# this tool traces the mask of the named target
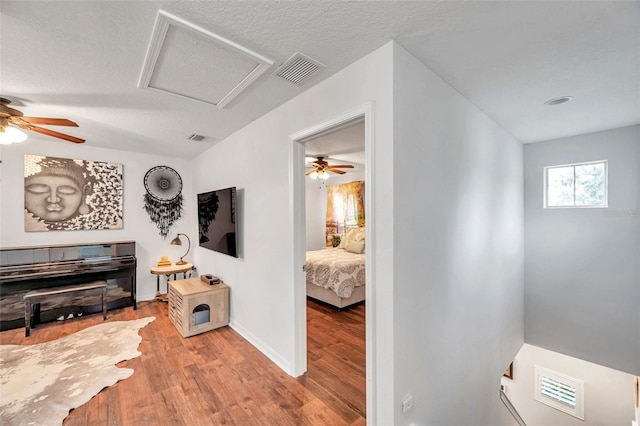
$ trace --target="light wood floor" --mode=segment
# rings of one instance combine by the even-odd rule
[[[108,321],[135,319],[154,315],[157,319],[139,331],[143,340],[139,347],[140,357],[120,363],[122,367],[133,368],[135,372],[131,377],[103,390],[86,404],[71,411],[64,425],[219,425],[365,425],[363,402],[352,402],[350,396],[346,398],[324,388],[322,376],[314,378],[311,366],[308,374],[299,378],[291,378],[233,330],[227,327],[184,339],[168,320],[166,304],[157,302],[141,302],[135,312],[132,308],[109,311]],[[0,344],[33,344],[56,339],[102,322],[102,315],[91,315],[70,320],[39,325],[28,339],[24,337],[24,328],[0,332]],[[318,357],[311,350],[309,358]]]

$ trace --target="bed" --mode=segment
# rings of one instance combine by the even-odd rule
[[[307,296],[334,306],[341,309],[365,300],[365,255],[362,248],[360,253],[349,251],[344,248],[324,248],[320,250],[306,252],[306,280]],[[364,246],[364,240],[361,245]]]

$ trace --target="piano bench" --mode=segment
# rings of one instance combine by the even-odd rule
[[[25,303],[25,336],[30,337],[32,314],[32,305],[36,306],[37,305],[51,296],[65,294],[75,295],[75,294],[97,289],[101,289],[102,293],[102,305],[103,319],[106,320],[107,314],[107,305],[106,301],[107,281],[94,281],[96,282],[55,287],[46,288],[30,291],[23,296]]]

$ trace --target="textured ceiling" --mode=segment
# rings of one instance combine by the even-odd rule
[[[397,41],[522,142],[532,142],[640,123],[640,5],[639,1],[567,2],[341,1],[81,1],[57,2],[7,1],[0,1],[0,93],[16,102],[25,115],[69,118],[79,123],[79,129],[56,129],[87,139],[88,145],[191,158],[279,105],[393,39]],[[151,32],[159,8],[274,60],[274,66],[222,110],[209,105],[137,87]],[[272,71],[298,50],[328,66],[299,87],[271,75]],[[553,107],[542,107],[547,98],[571,95],[574,101]],[[202,143],[185,139],[193,132],[207,137]],[[53,143],[69,143],[48,138]],[[30,137],[47,138],[31,133]]]
[[[520,1],[516,2],[475,2],[457,15],[458,23],[427,34],[401,38],[401,44],[518,139],[526,143],[632,125],[640,123],[640,2],[559,1],[555,2]],[[550,107],[544,106],[544,101],[562,96],[574,96],[570,103]]]
[[[364,170],[365,164],[365,132],[364,123],[361,119],[360,121],[331,133],[315,138],[305,143],[305,155],[309,157],[315,157],[322,156],[332,164],[345,163],[353,165],[355,170]]]

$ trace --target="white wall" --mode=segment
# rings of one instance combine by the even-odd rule
[[[499,398],[500,377],[523,343],[523,264],[522,145],[482,112],[402,48],[397,45],[394,54],[394,289],[395,400],[400,401],[407,393],[414,396],[414,408],[406,414],[397,409],[394,424],[447,425],[489,425],[514,424]]]
[[[326,241],[325,237],[326,231],[326,215],[327,185],[332,185],[351,182],[353,181],[364,180],[364,171],[349,171],[344,175],[333,175],[326,181],[314,180],[307,177],[305,179],[306,190],[305,191],[306,202],[305,206],[306,220],[306,250],[318,250],[326,246]]]
[[[149,269],[156,265],[162,255],[169,255],[171,260],[177,260],[187,249],[183,246],[172,246],[168,243],[178,231],[194,237],[198,235],[195,229],[197,209],[190,187],[190,172],[187,161],[173,158],[112,150],[92,147],[89,143],[78,145],[30,133],[29,138],[23,144],[5,145],[0,146],[1,163],[0,176],[0,242],[3,247],[132,240],[136,240],[137,274],[137,300],[150,300],[156,295],[156,278],[149,273]],[[123,230],[113,230],[24,232],[24,154],[30,154],[118,163],[123,164],[124,196],[123,211],[124,215]],[[149,169],[162,164],[174,168],[181,176],[183,180],[184,209],[182,217],[171,227],[169,236],[163,241],[155,224],[151,222],[147,213],[143,210],[145,189],[143,183],[144,176]],[[161,290],[166,291],[163,280]],[[186,260],[193,259],[191,252]]]
[[[370,276],[375,277],[374,293],[366,306],[374,312],[366,320],[375,332],[375,364],[367,366],[377,381],[367,415],[368,421],[377,424],[505,424],[504,409],[497,406],[499,377],[522,343],[522,148],[514,139],[392,41],[225,139],[188,164],[180,160],[46,142],[37,145],[39,154],[117,162],[125,164],[125,229],[121,231],[89,231],[26,235],[22,230],[22,206],[7,206],[22,195],[21,146],[2,148],[2,242],[12,245],[101,240],[135,239],[138,243],[139,283],[145,294],[154,295],[156,281],[146,273],[162,254],[180,255],[183,251],[162,240],[142,209],[143,176],[150,167],[164,163],[176,169],[186,182],[184,218],[170,231],[197,235],[195,194],[236,185],[239,258],[233,258],[195,246],[191,256],[201,273],[210,271],[222,277],[231,287],[231,325],[287,372],[294,360],[293,257],[290,209],[292,178],[289,174],[290,135],[371,102],[373,126],[371,157],[372,177],[366,189],[371,197],[373,214],[366,221],[375,225]],[[416,405],[407,417],[400,412],[400,401],[409,391],[416,396]]]
[[[634,417],[633,375],[527,344],[524,344],[514,360],[513,380],[502,377],[502,382],[507,388],[506,393],[528,426],[629,426]],[[584,421],[534,400],[534,368],[535,364],[583,381],[585,390]]]
[[[195,253],[199,268],[220,275],[231,288],[231,325],[286,371],[291,372],[295,356],[293,288],[294,274],[302,265],[293,265],[292,222],[290,203],[292,180],[289,171],[291,135],[370,102],[374,103],[374,159],[382,163],[393,159],[392,106],[392,60],[393,44],[389,43],[252,123],[216,145],[192,162],[194,193],[232,186],[238,187],[239,258],[235,259],[200,248]],[[390,226],[379,227],[374,239],[385,243],[375,254],[373,272],[380,284],[375,289],[375,298],[380,300],[372,319],[377,340],[386,343],[376,351],[377,364],[372,366],[377,377],[376,401],[368,413],[368,419],[376,418],[379,424],[393,423],[393,411],[396,405],[393,396],[392,328],[393,312],[391,302],[392,276],[392,230]],[[383,199],[391,192],[393,179],[391,166],[375,170],[374,182],[367,184],[374,196]],[[385,203],[374,207],[377,220],[386,225],[392,223],[392,205]]]
[[[374,199],[373,220],[376,224],[374,270],[376,284],[372,320],[376,342],[376,363],[373,367],[376,378],[375,401],[367,416],[377,424],[508,424],[512,421],[498,399],[499,378],[523,342],[522,146],[401,48],[392,42],[222,141],[194,161],[194,193],[234,185],[243,190],[240,224],[240,259],[233,259],[199,249],[196,253],[199,265],[208,265],[231,286],[231,325],[288,372],[294,357],[292,293],[293,279],[289,208],[290,188],[288,157],[289,135],[330,119],[363,103],[374,101],[373,181],[366,184]],[[416,395],[416,405],[407,417],[401,413],[400,402],[407,392]]]
[[[524,151],[525,157],[525,292],[525,339],[527,343],[634,374],[640,374],[640,125],[568,138],[526,145]],[[557,209],[543,209],[543,167],[548,166],[608,159],[609,208]]]

